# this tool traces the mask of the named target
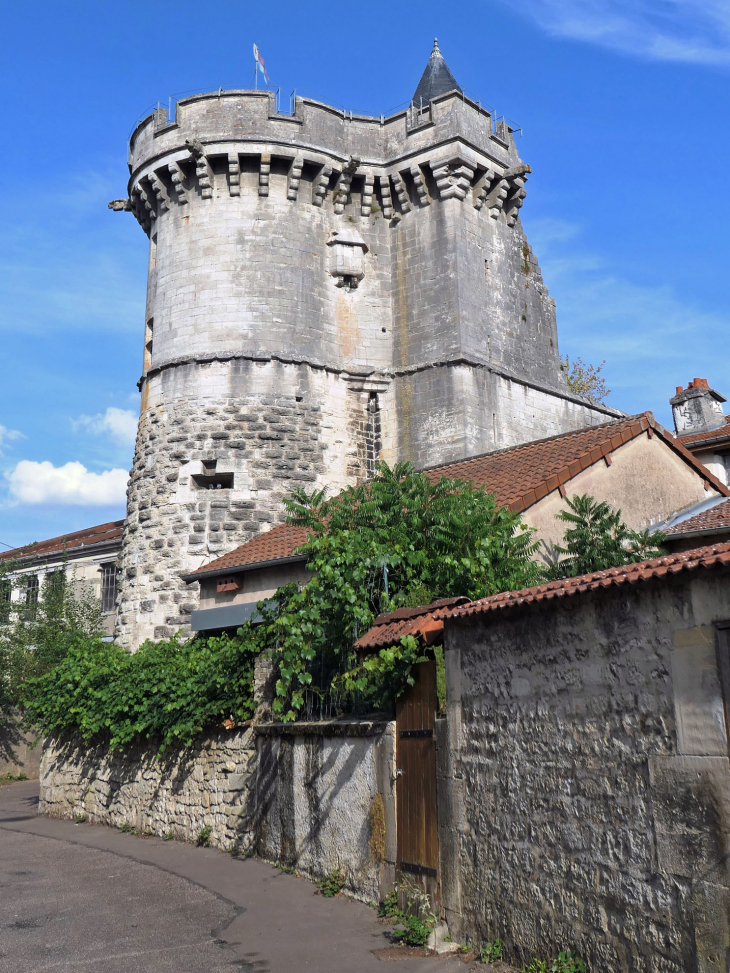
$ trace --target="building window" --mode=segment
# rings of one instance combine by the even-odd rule
[[[117,578],[118,574],[116,564],[105,564],[101,566],[101,599],[102,611],[109,614],[115,610],[117,594]]]
[[[12,597],[12,583],[7,579],[0,580],[0,623],[7,623],[10,617]]]
[[[39,596],[39,581],[37,576],[31,576],[27,578],[25,589],[25,603],[26,607],[25,614],[27,620],[31,620],[35,619],[36,615]]]
[[[376,464],[380,457],[381,447],[381,428],[380,411],[377,392],[370,392],[367,408],[366,455],[366,473],[368,478],[372,478],[376,471]]]
[[[45,580],[44,599],[49,598],[58,598],[63,596],[65,581],[65,573],[63,569],[59,569],[48,573]]]
[[[730,453],[727,453],[722,456],[722,458],[724,469],[724,481],[726,484],[730,484]]]

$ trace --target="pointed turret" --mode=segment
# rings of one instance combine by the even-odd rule
[[[415,105],[427,105],[431,99],[453,90],[463,91],[448,67],[438,46],[437,38],[435,38],[433,49],[426,67],[420,80],[412,100]]]

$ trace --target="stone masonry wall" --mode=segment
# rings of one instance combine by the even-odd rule
[[[252,850],[254,842],[251,795],[256,763],[256,745],[253,730],[249,728],[241,731],[219,733],[199,738],[192,747],[170,750],[160,757],[153,746],[132,746],[113,754],[103,745],[90,748],[77,741],[46,740],[40,767],[40,811],[54,817],[73,819],[83,816],[87,821],[119,827],[124,825],[161,836],[169,834],[180,840],[195,842],[203,828],[211,827],[210,844],[216,847],[247,853]]]
[[[311,488],[326,481],[344,484],[346,476],[336,468],[347,461],[347,450],[338,448],[347,426],[347,388],[329,378],[341,390],[330,396],[318,386],[327,376],[312,376],[301,366],[233,361],[189,366],[165,373],[152,389],[140,421],[133,469],[128,489],[128,512],[121,557],[123,582],[118,607],[117,638],[133,650],[146,638],[163,638],[189,628],[190,613],[198,604],[197,585],[187,586],[180,576],[255,536],[259,531],[283,520],[285,514],[282,499],[296,487]],[[233,473],[233,487],[224,489],[205,489],[206,464],[215,463],[215,473]],[[336,459],[325,467],[328,446],[336,451]]]
[[[171,749],[160,757],[152,746],[136,746],[111,754],[105,746],[88,748],[77,741],[46,741],[40,768],[40,812],[72,820],[82,816],[88,821],[118,827],[124,826],[195,843],[202,829],[209,828],[211,846],[279,861],[315,878],[341,867],[346,871],[348,891],[364,900],[377,900],[394,880],[395,857],[394,758],[394,732],[392,724],[363,723],[343,724],[296,724],[293,728],[262,724],[255,728],[201,735],[190,748]]]
[[[512,962],[571,946],[600,973],[707,971],[725,973],[730,955],[730,768],[714,624],[730,617],[729,576],[715,572],[688,580],[687,576],[599,592],[446,623],[447,744],[440,758],[439,779],[444,895],[451,934],[481,941],[501,937]]]

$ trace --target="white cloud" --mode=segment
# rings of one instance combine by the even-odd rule
[[[2,455],[2,449],[4,444],[10,441],[25,438],[22,433],[17,430],[9,429],[3,425],[0,424],[0,455]]]
[[[512,9],[527,15],[551,34],[580,40],[623,52],[658,60],[720,65],[730,63],[730,6],[726,0],[504,0]]]
[[[134,411],[121,409],[116,407],[108,407],[105,413],[92,416],[83,415],[71,422],[75,430],[81,428],[95,434],[109,435],[115,442],[123,446],[134,445],[137,431],[138,415]]]
[[[124,469],[112,469],[98,474],[89,471],[79,462],[69,462],[57,468],[50,461],[36,462],[22,459],[11,471],[4,474],[9,484],[10,497],[22,503],[35,505],[42,504],[79,505],[99,506],[125,503],[128,474]]]

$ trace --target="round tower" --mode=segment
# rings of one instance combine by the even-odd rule
[[[530,167],[520,162],[511,129],[463,94],[435,46],[411,107],[388,118],[359,116],[305,98],[295,98],[292,115],[278,111],[273,92],[219,91],[178,101],[173,121],[163,109],[142,120],[130,137],[128,198],[109,205],[133,213],[150,240],[140,421],[128,495],[117,638],[131,647],[187,627],[197,594],[179,576],[239,545],[284,517],[282,498],[295,487],[344,486],[370,474],[378,457],[432,465],[603,420],[610,410],[594,409],[567,393],[560,367],[554,309],[518,219]]]

